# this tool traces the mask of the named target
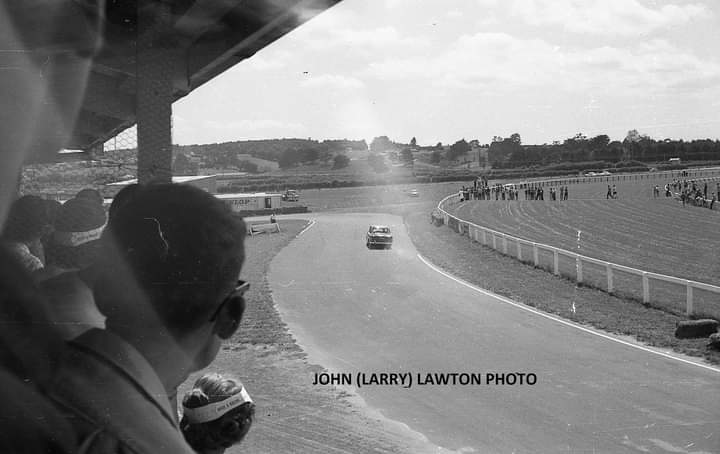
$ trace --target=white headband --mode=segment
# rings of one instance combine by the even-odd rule
[[[231,396],[224,400],[196,408],[188,408],[183,405],[183,416],[187,418],[188,422],[195,424],[205,423],[219,418],[231,410],[252,401],[244,386],[239,393]]]
[[[79,232],[65,232],[55,231],[53,234],[53,242],[58,245],[63,246],[75,247],[101,238],[105,225],[104,223],[102,226],[91,230]]]

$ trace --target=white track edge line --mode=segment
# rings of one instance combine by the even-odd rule
[[[295,236],[298,237],[300,236],[308,230],[314,225],[315,225],[316,221],[315,219],[312,219],[309,225],[307,226]]]
[[[677,357],[673,355],[635,344],[587,328],[566,320],[553,316],[489,291],[481,288],[454,276],[426,260],[423,256],[418,253],[417,255],[420,260],[430,268],[448,278],[473,290],[491,297],[521,309],[590,334],[643,351],[688,364],[702,368],[716,373],[720,373],[720,369],[707,365]]]

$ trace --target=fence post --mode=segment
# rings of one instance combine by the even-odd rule
[[[519,239],[516,239],[517,251],[517,257],[518,261],[522,261],[522,252],[521,243]]]
[[[643,272],[642,274],[643,294],[643,302],[647,304],[648,303],[650,302],[649,287],[649,281],[648,277],[647,272]]]
[[[690,316],[693,315],[694,311],[693,302],[693,288],[690,282],[688,280],[687,285],[686,307],[686,315]]]
[[[553,249],[553,262],[554,274],[558,276],[559,276],[559,255],[557,249]]]
[[[492,241],[493,249],[496,250],[497,250],[496,237],[495,233],[493,231],[492,236]]]
[[[482,230],[482,241],[483,245],[487,245],[487,241],[486,232],[487,234],[486,230]]]
[[[581,283],[583,282],[583,278],[582,261],[579,255],[576,258],[576,279],[577,283]]]
[[[607,262],[606,266],[607,282],[607,293],[612,294],[614,290],[613,285],[613,269],[611,264]]]
[[[534,264],[536,267],[539,266],[539,259],[537,243],[534,243],[533,241],[533,256]]]
[[[503,253],[504,255],[508,255],[507,240],[507,238],[504,234],[503,237]]]

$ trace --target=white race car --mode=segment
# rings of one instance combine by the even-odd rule
[[[392,247],[393,237],[389,227],[382,225],[371,225],[366,235],[366,246],[369,248],[378,247],[390,249]]]

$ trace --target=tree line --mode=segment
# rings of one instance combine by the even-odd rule
[[[319,141],[310,139],[300,139],[292,138],[284,139],[251,140],[197,145],[174,146],[175,160],[178,170],[193,171],[193,165],[190,161],[189,156],[199,157],[202,167],[235,168],[241,171],[258,172],[258,166],[250,161],[242,159],[241,155],[246,155],[265,160],[277,162],[281,168],[289,168],[302,164],[321,162],[333,162],[334,166],[347,166],[349,159],[336,157],[349,150],[367,150],[368,146],[365,140],[348,140],[344,139]]]
[[[635,130],[630,130],[623,141],[612,141],[606,134],[588,137],[581,133],[567,139],[550,144],[536,145],[522,145],[519,134],[514,134],[509,138],[496,137],[490,145],[488,152],[488,159],[493,168],[511,168],[548,165],[556,163],[599,161],[612,162],[636,161],[648,163],[668,162],[669,158],[679,158],[683,161],[708,161],[720,159],[720,140],[702,139],[689,141],[668,139],[656,140],[640,134]]]

